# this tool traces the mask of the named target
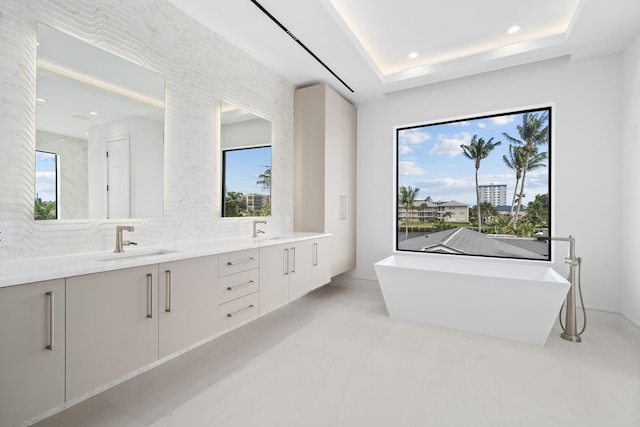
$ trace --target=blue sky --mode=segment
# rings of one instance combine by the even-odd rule
[[[231,150],[225,151],[226,160],[225,173],[227,174],[225,184],[227,191],[241,192],[244,194],[255,193],[269,195],[269,190],[256,182],[260,179],[259,175],[264,173],[271,166],[271,147],[260,147],[251,149]]]
[[[511,203],[515,182],[515,173],[504,164],[502,158],[508,151],[509,143],[502,133],[506,133],[514,138],[521,139],[516,126],[522,123],[522,113],[487,118],[469,119],[446,124],[427,125],[398,131],[398,185],[411,186],[420,189],[417,195],[419,201],[430,195],[433,201],[443,201],[454,200],[472,206],[476,204],[475,183],[475,163],[462,154],[461,144],[468,145],[475,133],[487,141],[491,138],[501,142],[481,164],[478,172],[480,185],[507,184],[507,204]],[[548,167],[527,172],[524,204],[534,200],[536,194],[546,194],[548,190]],[[548,146],[539,147],[540,152],[550,150]]]

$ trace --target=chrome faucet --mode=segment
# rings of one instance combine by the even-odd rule
[[[127,240],[123,240],[123,231],[134,232],[134,226],[116,226],[116,240],[114,253],[120,253],[124,252],[123,246],[132,245],[137,245],[137,243]]]
[[[261,220],[254,220],[253,223],[253,232],[252,237],[255,238],[256,238],[258,234],[262,234],[265,233],[264,231],[257,229],[257,225],[260,224],[267,224],[267,221]]]

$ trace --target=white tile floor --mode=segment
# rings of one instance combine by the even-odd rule
[[[287,306],[214,341],[37,424],[41,427],[58,426],[124,427],[215,426],[438,426],[523,426],[548,427],[591,426],[640,427],[640,330],[616,314],[588,312],[588,325],[581,344],[561,340],[557,324],[545,346],[537,346],[390,319],[378,289],[349,289],[327,286]]]

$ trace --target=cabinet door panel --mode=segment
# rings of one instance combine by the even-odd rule
[[[159,357],[164,357],[214,335],[217,331],[217,306],[218,256],[209,256],[159,264]]]
[[[288,266],[289,244],[260,248],[261,265],[260,272],[260,304],[261,314],[271,311],[289,302],[289,283]]]
[[[11,426],[63,403],[65,399],[64,377],[65,359],[65,290],[64,279],[14,286],[0,289],[0,335],[2,342],[0,349],[0,426]],[[52,344],[53,339],[53,349],[46,348]],[[51,335],[50,326],[54,327]]]
[[[158,359],[158,287],[157,280],[158,265],[153,265],[67,278],[67,358],[66,362],[67,380],[67,399],[73,398],[127,374]]]

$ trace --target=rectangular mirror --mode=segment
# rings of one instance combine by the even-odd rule
[[[221,134],[222,166],[222,208],[221,217],[242,217],[271,216],[271,122],[229,104],[221,103]]]
[[[38,22],[37,76],[36,89],[36,155],[34,219],[158,218],[163,216],[164,178],[164,77],[160,75]],[[57,169],[50,169],[54,159]]]

